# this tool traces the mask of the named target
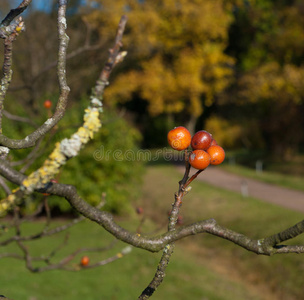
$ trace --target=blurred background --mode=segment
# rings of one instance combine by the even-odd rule
[[[152,156],[167,145],[167,132],[175,126],[186,126],[192,133],[203,129],[209,131],[226,152],[226,162],[221,168],[228,172],[293,189],[303,191],[304,152],[304,4],[302,0],[181,0],[177,1],[143,0],[70,0],[67,13],[70,40],[67,65],[68,83],[71,89],[68,111],[62,121],[41,143],[34,160],[18,164],[31,150],[14,151],[9,159],[15,162],[16,168],[29,172],[39,167],[56,142],[68,136],[81,124],[83,111],[89,102],[89,96],[107,57],[108,49],[113,45],[116,29],[121,15],[125,14],[129,17],[123,42],[128,55],[115,69],[104,97],[103,129],[81,154],[69,162],[57,179],[61,182],[75,184],[90,203],[97,204],[103,191],[107,194],[106,209],[122,217],[133,214],[137,218],[134,207],[143,207],[151,226],[165,225],[171,198],[177,187],[178,173],[172,164],[167,164],[161,155],[158,159],[126,159],[125,153],[137,153],[141,149],[147,149]],[[3,125],[3,133],[12,138],[23,138],[46,119],[54,108],[59,94],[55,66],[57,51],[56,17],[57,13],[56,1],[33,0],[31,7],[24,14],[26,31],[19,36],[14,44],[13,79],[5,103],[6,119]],[[238,265],[234,278],[248,292],[230,295],[227,290],[238,290],[232,283],[223,283],[223,293],[218,297],[212,291],[204,298],[199,292],[190,299],[301,299],[301,283],[294,266],[304,267],[300,259],[293,260],[282,266],[280,259],[271,259],[273,264],[263,258],[255,258],[220,241],[217,245],[212,239],[206,248],[199,243],[185,246],[189,253],[211,257],[224,256],[219,264],[209,267],[219,274],[210,285],[215,292],[223,277],[229,277],[229,269]],[[226,225],[236,229],[242,224],[245,232],[252,236],[271,234],[282,226],[290,226],[302,218],[300,213],[289,211],[248,198],[246,204],[241,195],[201,184],[193,198],[195,207],[199,207],[199,198],[206,194],[211,204],[204,204],[204,213],[194,212],[190,207],[184,219],[186,223],[207,217],[218,216]],[[50,202],[54,214],[71,213],[69,204],[53,196]],[[4,17],[20,1],[2,0],[0,4],[0,17]],[[40,200],[37,195],[23,210],[30,213]],[[27,117],[32,121],[24,123],[14,120],[9,114]],[[175,299],[189,299],[186,292],[175,295]],[[52,109],[46,109],[43,104],[47,99],[52,101]],[[245,256],[251,263],[236,263],[235,256],[240,260]],[[150,186],[158,180],[158,188],[168,181],[168,186],[156,189]],[[223,244],[230,249],[227,253],[216,250]],[[111,299],[132,299],[116,293]],[[196,283],[188,289],[194,291],[200,283]],[[169,299],[165,293],[155,299]],[[115,150],[121,150],[117,157],[111,154]],[[239,220],[241,216],[248,221],[245,225]],[[224,203],[226,198],[233,199],[229,205]],[[199,276],[193,269],[188,272]],[[261,224],[256,224],[258,214]],[[293,278],[285,282],[287,275]],[[271,277],[268,285],[264,280]]]
[[[121,14],[127,14],[129,18],[124,39],[124,49],[128,51],[128,56],[114,71],[104,97],[105,110],[104,129],[91,145],[93,150],[105,146],[104,151],[118,149],[123,151],[141,149],[161,149],[167,146],[166,135],[174,126],[184,125],[193,133],[197,130],[204,129],[212,133],[218,144],[225,148],[227,168],[236,171],[235,165],[292,175],[303,175],[304,169],[303,99],[304,95],[304,71],[303,66],[304,54],[304,5],[302,1],[232,0],[200,1],[107,1],[71,0],[68,9],[68,33],[70,40],[67,68],[68,82],[71,89],[68,113],[52,138],[58,140],[67,135],[81,122],[82,110],[87,104],[90,92],[107,57],[107,50],[111,47]],[[43,1],[35,0],[25,14],[27,30],[15,41],[14,64],[14,76],[6,103],[7,112],[17,115],[26,115],[37,124],[43,122],[48,113],[42,104],[49,98],[55,107],[58,94],[55,63],[57,53],[56,12],[56,1]],[[117,180],[122,189],[121,198],[125,192],[124,177],[133,178],[128,172],[140,172],[141,161],[115,163],[110,157],[107,161],[94,161],[110,171],[103,174],[105,178],[113,177],[112,167],[124,166],[110,182]],[[13,138],[23,137],[33,129],[33,124],[24,124],[8,120],[4,132]],[[4,1],[0,3],[2,16],[19,1]],[[80,159],[90,165],[91,153]],[[101,189],[118,193],[106,183]],[[74,162],[69,165],[73,175],[78,167]],[[19,151],[16,155],[20,159],[24,151]],[[90,172],[89,177],[94,180],[95,176]],[[127,164],[132,164],[134,168],[128,168]]]
[[[128,51],[127,59],[115,70],[105,96],[105,104],[108,110],[118,112],[129,124],[137,129],[141,137],[140,148],[156,148],[166,146],[166,132],[176,125],[186,126],[191,132],[202,129],[209,130],[226,150],[233,152],[238,162],[250,165],[256,158],[265,160],[264,168],[271,167],[272,162],[279,162],[284,172],[301,173],[301,169],[284,168],[286,162],[297,161],[302,163],[301,155],[304,143],[303,126],[303,50],[304,36],[303,1],[232,0],[196,1],[107,1],[69,0],[68,16],[69,20],[68,34],[71,38],[69,49],[71,56],[68,62],[69,85],[71,89],[70,105],[71,110],[87,97],[103,65],[121,15],[127,14],[129,19],[124,40],[124,49]],[[46,68],[56,60],[57,35],[55,30],[56,8],[55,3],[36,0],[25,15],[27,30],[15,43],[14,64],[14,79],[9,96],[17,101],[25,112],[32,116],[40,115],[44,99],[56,99],[56,68]],[[2,18],[10,6],[19,2],[3,0],[1,4]],[[248,161],[246,155],[250,153]]]

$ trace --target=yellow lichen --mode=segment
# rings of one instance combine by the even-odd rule
[[[76,134],[80,139],[81,143],[83,144],[87,143],[90,137],[90,133],[86,128],[82,127],[80,127],[77,132]]]
[[[99,119],[99,112],[97,109],[93,109],[89,108],[85,110],[84,123],[84,127],[88,129],[90,132],[90,137],[92,138],[94,133],[98,131],[101,126],[101,123]]]

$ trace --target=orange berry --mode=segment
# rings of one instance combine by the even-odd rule
[[[52,102],[49,100],[45,100],[44,105],[44,106],[46,109],[50,109],[52,105]]]
[[[211,144],[212,140],[212,138],[211,134],[206,131],[202,130],[197,132],[196,132],[191,141],[191,145],[194,151],[195,150],[205,150],[209,148]]]
[[[178,126],[180,127],[175,127],[174,129],[170,130],[167,136],[168,142],[170,146],[174,149],[179,151],[187,149],[190,145],[191,141],[191,135],[189,131],[184,127],[182,126]]]
[[[209,166],[211,159],[210,155],[205,151],[203,150],[195,150],[190,154],[189,158],[189,162],[193,168],[200,170],[207,168]]]
[[[81,259],[81,265],[83,266],[87,266],[88,265],[90,260],[88,256],[83,256]]]
[[[213,145],[208,148],[207,151],[211,158],[211,164],[214,165],[218,165],[222,163],[224,161],[225,157],[225,152],[223,148],[217,145]]]

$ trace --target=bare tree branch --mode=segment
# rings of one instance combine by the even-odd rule
[[[304,220],[285,230],[269,237],[259,239],[259,240],[252,239],[244,235],[219,225],[216,220],[210,219],[183,226],[174,230],[173,232],[169,232],[153,237],[149,237],[128,231],[117,224],[111,214],[93,207],[79,196],[75,187],[68,185],[54,183],[44,188],[37,191],[45,192],[66,198],[69,203],[80,213],[84,216],[100,225],[118,239],[135,247],[141,248],[153,252],[157,252],[162,250],[168,244],[186,237],[203,233],[208,233],[226,239],[247,250],[257,254],[271,256],[269,255],[288,253],[304,253],[304,245],[293,246],[279,245],[281,243],[304,232]],[[9,180],[16,184],[21,184],[25,176],[17,171],[12,169],[7,162],[3,161],[0,165],[0,174]],[[277,244],[272,244],[275,239]]]
[[[58,173],[67,160],[77,155],[83,146],[89,142],[89,141],[100,128],[101,124],[99,116],[102,111],[102,104],[101,100],[104,89],[108,82],[109,77],[115,65],[123,59],[125,52],[119,52],[122,44],[121,41],[127,19],[124,15],[121,19],[117,33],[114,46],[110,51],[109,58],[102,71],[100,78],[97,82],[95,88],[92,93],[90,105],[85,111],[83,126],[78,129],[69,139],[65,139],[55,145],[55,148],[39,169],[29,175],[22,183],[20,188],[0,202],[0,212],[3,212],[12,206],[18,204],[26,194],[30,194],[36,189],[42,188],[54,178]],[[65,62],[60,62],[60,59],[58,65],[59,83],[63,92],[66,86],[65,69]],[[59,100],[57,108],[61,109]],[[64,21],[60,21],[60,17],[58,17],[60,25]],[[62,60],[65,60],[65,55],[63,55]],[[67,49],[63,45],[62,49]],[[64,31],[65,27],[60,30]],[[63,72],[62,76],[59,75]]]
[[[60,94],[54,115],[45,122],[38,128],[33,132],[23,139],[18,140],[16,139],[11,139],[0,133],[0,144],[7,147],[11,149],[21,149],[28,148],[34,146],[36,142],[58,123],[64,115],[67,103],[69,91],[70,91],[66,81],[66,52],[68,44],[69,38],[66,33],[66,27],[67,27],[65,15],[66,13],[66,1],[59,1],[58,16],[57,20],[58,32],[59,43],[57,72],[60,90]]]
[[[121,19],[118,28],[118,30],[116,35],[114,47],[109,50],[110,54],[109,58],[102,71],[99,78],[93,91],[93,97],[95,97],[100,100],[103,94],[105,87],[109,84],[108,80],[111,73],[116,64],[128,53],[124,52],[119,52],[121,47],[122,47],[122,38],[123,34],[126,24],[127,20],[127,16],[125,14]]]
[[[2,115],[5,96],[6,94],[12,78],[12,71],[11,69],[12,63],[13,43],[19,33],[24,30],[24,23],[21,17],[10,26],[4,27],[0,27],[0,38],[4,38],[4,58],[2,70],[2,77],[0,83],[0,88],[1,86],[0,93],[0,135],[2,132]]]
[[[20,16],[17,21],[11,22],[26,9],[31,2],[31,0],[24,0],[16,9],[12,9],[9,13],[0,24],[0,38],[4,38],[4,58],[2,70],[3,75],[1,79],[0,86],[1,86],[0,93],[0,134],[2,134],[2,120],[3,108],[5,96],[11,81],[12,77],[12,71],[11,69],[12,63],[13,43],[20,32],[24,30],[24,23]]]
[[[15,9],[11,9],[7,16],[3,19],[0,25],[1,26],[6,26],[10,25],[11,22],[19,15],[29,6],[32,1],[33,0],[23,0],[20,5],[16,8]]]

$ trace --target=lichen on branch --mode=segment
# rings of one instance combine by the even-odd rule
[[[25,179],[23,181],[19,189],[15,190],[15,192],[0,202],[0,213],[2,213],[10,208],[13,204],[17,204],[18,202],[24,195],[33,193],[34,190],[41,189],[57,175],[64,164],[71,158],[78,155],[80,151],[89,141],[100,128],[101,124],[99,117],[102,110],[102,103],[94,98],[94,106],[89,106],[85,111],[84,118],[84,122],[82,126],[78,128],[77,132],[73,134],[70,138],[66,138],[56,144],[54,149],[47,159],[45,161],[41,167],[32,173]],[[22,193],[17,193],[17,191],[22,191]]]

